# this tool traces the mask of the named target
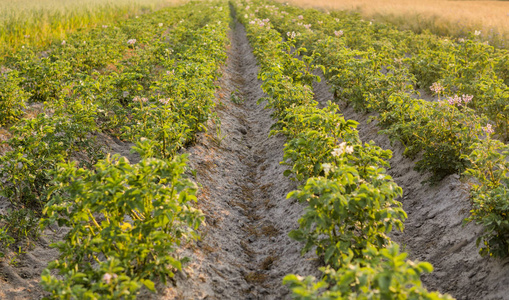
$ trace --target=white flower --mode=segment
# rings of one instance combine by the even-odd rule
[[[345,148],[345,152],[348,154],[352,154],[354,150],[353,147],[354,146],[348,146]]]
[[[287,32],[287,36],[291,39],[294,39],[296,37],[296,33],[292,31],[293,32]]]
[[[339,146],[338,148],[332,149],[334,150],[330,153],[335,157],[338,157],[344,153],[351,154],[352,154],[354,150],[353,146],[349,146],[345,143],[347,142],[342,142]]]
[[[66,41],[64,39],[61,44],[62,45],[66,45]]]
[[[477,36],[481,35],[481,31],[475,30],[474,35]]]
[[[102,25],[102,28],[106,29],[107,27],[108,29],[108,25]]]
[[[129,39],[127,42],[128,45],[133,45],[138,41],[135,39]]]
[[[340,147],[341,148],[334,148],[332,152],[331,153],[334,157],[338,157],[343,154],[344,150],[344,149]]]
[[[343,35],[343,30],[338,30],[340,31],[334,31],[335,36],[339,37]]]
[[[161,27],[163,26],[163,23],[159,23],[158,26]]]
[[[328,175],[332,167],[332,165],[328,163],[324,163],[323,162],[322,167],[326,176]]]

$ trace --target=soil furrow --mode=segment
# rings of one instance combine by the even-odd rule
[[[283,156],[284,136],[267,138],[273,121],[270,116],[271,112],[256,104],[257,100],[264,96],[257,78],[258,67],[247,39],[244,27],[237,22],[232,27],[229,58],[220,81],[217,111],[219,120],[210,123],[208,133],[200,135],[196,146],[188,150],[191,159],[190,166],[196,170],[197,180],[202,186],[198,197],[199,206],[206,215],[206,225],[202,230],[202,239],[194,249],[185,249],[184,253],[192,258],[192,262],[176,279],[176,288],[167,289],[167,298],[187,299],[289,299],[289,290],[281,284],[285,274],[296,273],[302,275],[317,274],[318,263],[312,256],[302,257],[300,253],[301,245],[288,237],[288,232],[298,226],[297,221],[304,207],[292,199],[286,199],[287,193],[296,188],[296,184],[282,175],[285,167],[279,164]],[[220,130],[215,129],[220,122]]]

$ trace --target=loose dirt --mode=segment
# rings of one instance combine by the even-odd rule
[[[417,160],[403,157],[404,147],[400,142],[391,143],[388,136],[377,133],[380,129],[375,121],[368,123],[373,114],[358,113],[343,103],[341,113],[348,119],[356,120],[359,124],[358,128],[361,139],[366,142],[372,140],[379,146],[393,151],[393,156],[390,161],[391,167],[388,172],[402,188],[404,192],[401,202],[408,216],[403,233],[395,232],[391,235],[410,255],[409,259],[431,262],[434,267],[434,272],[423,277],[423,282],[428,289],[448,293],[458,299],[509,299],[509,259],[504,260],[484,258],[479,255],[475,242],[481,231],[481,227],[471,223],[464,226],[463,221],[468,215],[471,208],[467,183],[457,175],[450,175],[435,185],[423,184],[429,175],[419,173],[413,169]],[[323,104],[334,98],[322,77],[322,82],[314,84],[314,88],[316,100]]]

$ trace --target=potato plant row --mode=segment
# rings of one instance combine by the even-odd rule
[[[505,123],[496,120],[504,120],[509,91],[504,82],[508,75],[503,71],[505,52],[496,50],[473,40],[468,40],[456,43],[426,34],[422,35],[394,30],[386,25],[363,21],[357,17],[341,13],[328,14],[321,12],[265,3],[258,11],[259,17],[269,19],[272,26],[280,32],[295,34],[298,46],[303,46],[316,57],[312,64],[321,65],[325,70],[325,75],[338,98],[346,101],[359,110],[377,112],[376,119],[383,130],[392,140],[398,140],[406,147],[405,154],[411,157],[422,154],[416,165],[418,171],[431,173],[430,183],[436,182],[448,174],[461,173],[471,176],[471,195],[473,207],[467,221],[474,221],[484,227],[484,231],[477,241],[481,255],[504,257],[509,256],[509,200],[507,196],[509,189],[508,165],[507,160],[508,146],[499,140],[505,140]],[[433,65],[429,59],[429,53],[434,51],[453,55],[448,64],[462,72],[447,72],[447,79],[432,79],[424,84],[433,82],[429,88],[439,99],[428,101],[416,98],[420,78],[415,71],[415,65],[421,63],[433,70]],[[474,88],[480,81],[488,85],[488,89]],[[496,112],[497,117],[488,111]],[[446,50],[444,45],[451,45]]]
[[[290,167],[284,174],[304,184],[299,189],[292,192],[287,196],[309,204],[299,222],[299,228],[290,233],[291,238],[304,242],[303,254],[312,250],[325,262],[326,267],[322,268],[323,278],[319,279],[291,274],[285,277],[284,282],[289,285],[295,299],[452,299],[448,296],[429,292],[421,285],[420,274],[433,271],[430,263],[406,261],[407,256],[387,235],[393,228],[402,230],[406,215],[396,198],[402,195],[402,190],[386,172],[391,152],[380,148],[372,143],[362,143],[356,129],[357,123],[342,116],[337,105],[330,103],[322,110],[314,99],[310,84],[319,78],[312,74],[311,62],[316,58],[305,55],[306,49],[296,47],[296,36],[290,32],[284,38],[273,28],[269,19],[260,18],[256,15],[263,6],[259,1],[235,1],[237,17],[245,25],[254,53],[260,64],[259,78],[263,80],[262,88],[268,96],[261,100],[266,100],[276,120],[271,134],[284,134],[288,140],[285,146],[283,163]]]
[[[68,40],[42,53],[27,48],[9,58],[3,78],[12,78],[11,87],[20,96],[12,110],[20,110],[8,123],[12,125],[4,144],[8,150],[0,158],[2,178],[7,184],[2,187],[2,194],[11,201],[13,211],[3,218],[2,243],[4,247],[14,239],[26,240],[37,236],[23,236],[13,215],[25,221],[29,215],[34,221],[25,226],[31,232],[38,232],[37,219],[41,216],[41,227],[64,226],[70,230],[62,241],[53,244],[61,252],[58,260],[52,262],[43,274],[41,283],[52,299],[134,299],[141,288],[155,291],[154,278],[165,282],[187,259],[174,254],[182,243],[198,238],[197,229],[203,219],[202,213],[194,207],[196,187],[185,175],[187,156],[176,154],[179,149],[193,141],[196,132],[205,128],[204,124],[212,114],[219,68],[226,60],[227,33],[230,19],[228,6],[223,0],[205,3],[193,2],[180,7],[164,10],[124,22],[73,36]],[[136,144],[133,148],[141,157],[140,163],[132,164],[124,157],[105,155],[105,150],[97,146],[96,137],[102,135],[117,135]]]
[[[305,10],[289,6],[276,6],[290,14],[282,16],[276,12],[267,11],[260,16],[270,18],[276,24],[285,24],[284,28],[279,26],[277,30],[308,31],[318,31],[327,35],[341,38],[343,47],[358,51],[354,56],[362,66],[366,64],[363,60],[368,59],[375,70],[383,75],[406,76],[406,82],[429,94],[431,86],[440,87],[432,92],[443,100],[457,96],[467,95],[473,97],[464,105],[473,109],[478,115],[486,115],[493,124],[497,133],[506,141],[509,137],[508,110],[505,106],[509,98],[509,51],[495,48],[484,43],[473,33],[467,38],[452,41],[430,34],[416,34],[409,31],[400,31],[389,25],[361,20],[359,16],[341,12],[334,12],[327,14],[314,10]],[[349,73],[340,73],[344,80],[362,80],[362,77],[356,77]],[[307,40],[317,46],[308,45],[309,50],[321,46],[314,37],[308,36]],[[362,93],[356,95],[362,98]],[[352,97],[352,95],[342,95]]]

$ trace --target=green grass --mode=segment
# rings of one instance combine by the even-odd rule
[[[87,28],[108,24],[117,20],[150,11],[178,1],[172,0],[36,0],[10,0],[0,2],[0,54],[4,55],[9,52],[15,51],[24,45],[45,46],[54,42],[64,39],[68,33],[75,31],[80,28]]]

